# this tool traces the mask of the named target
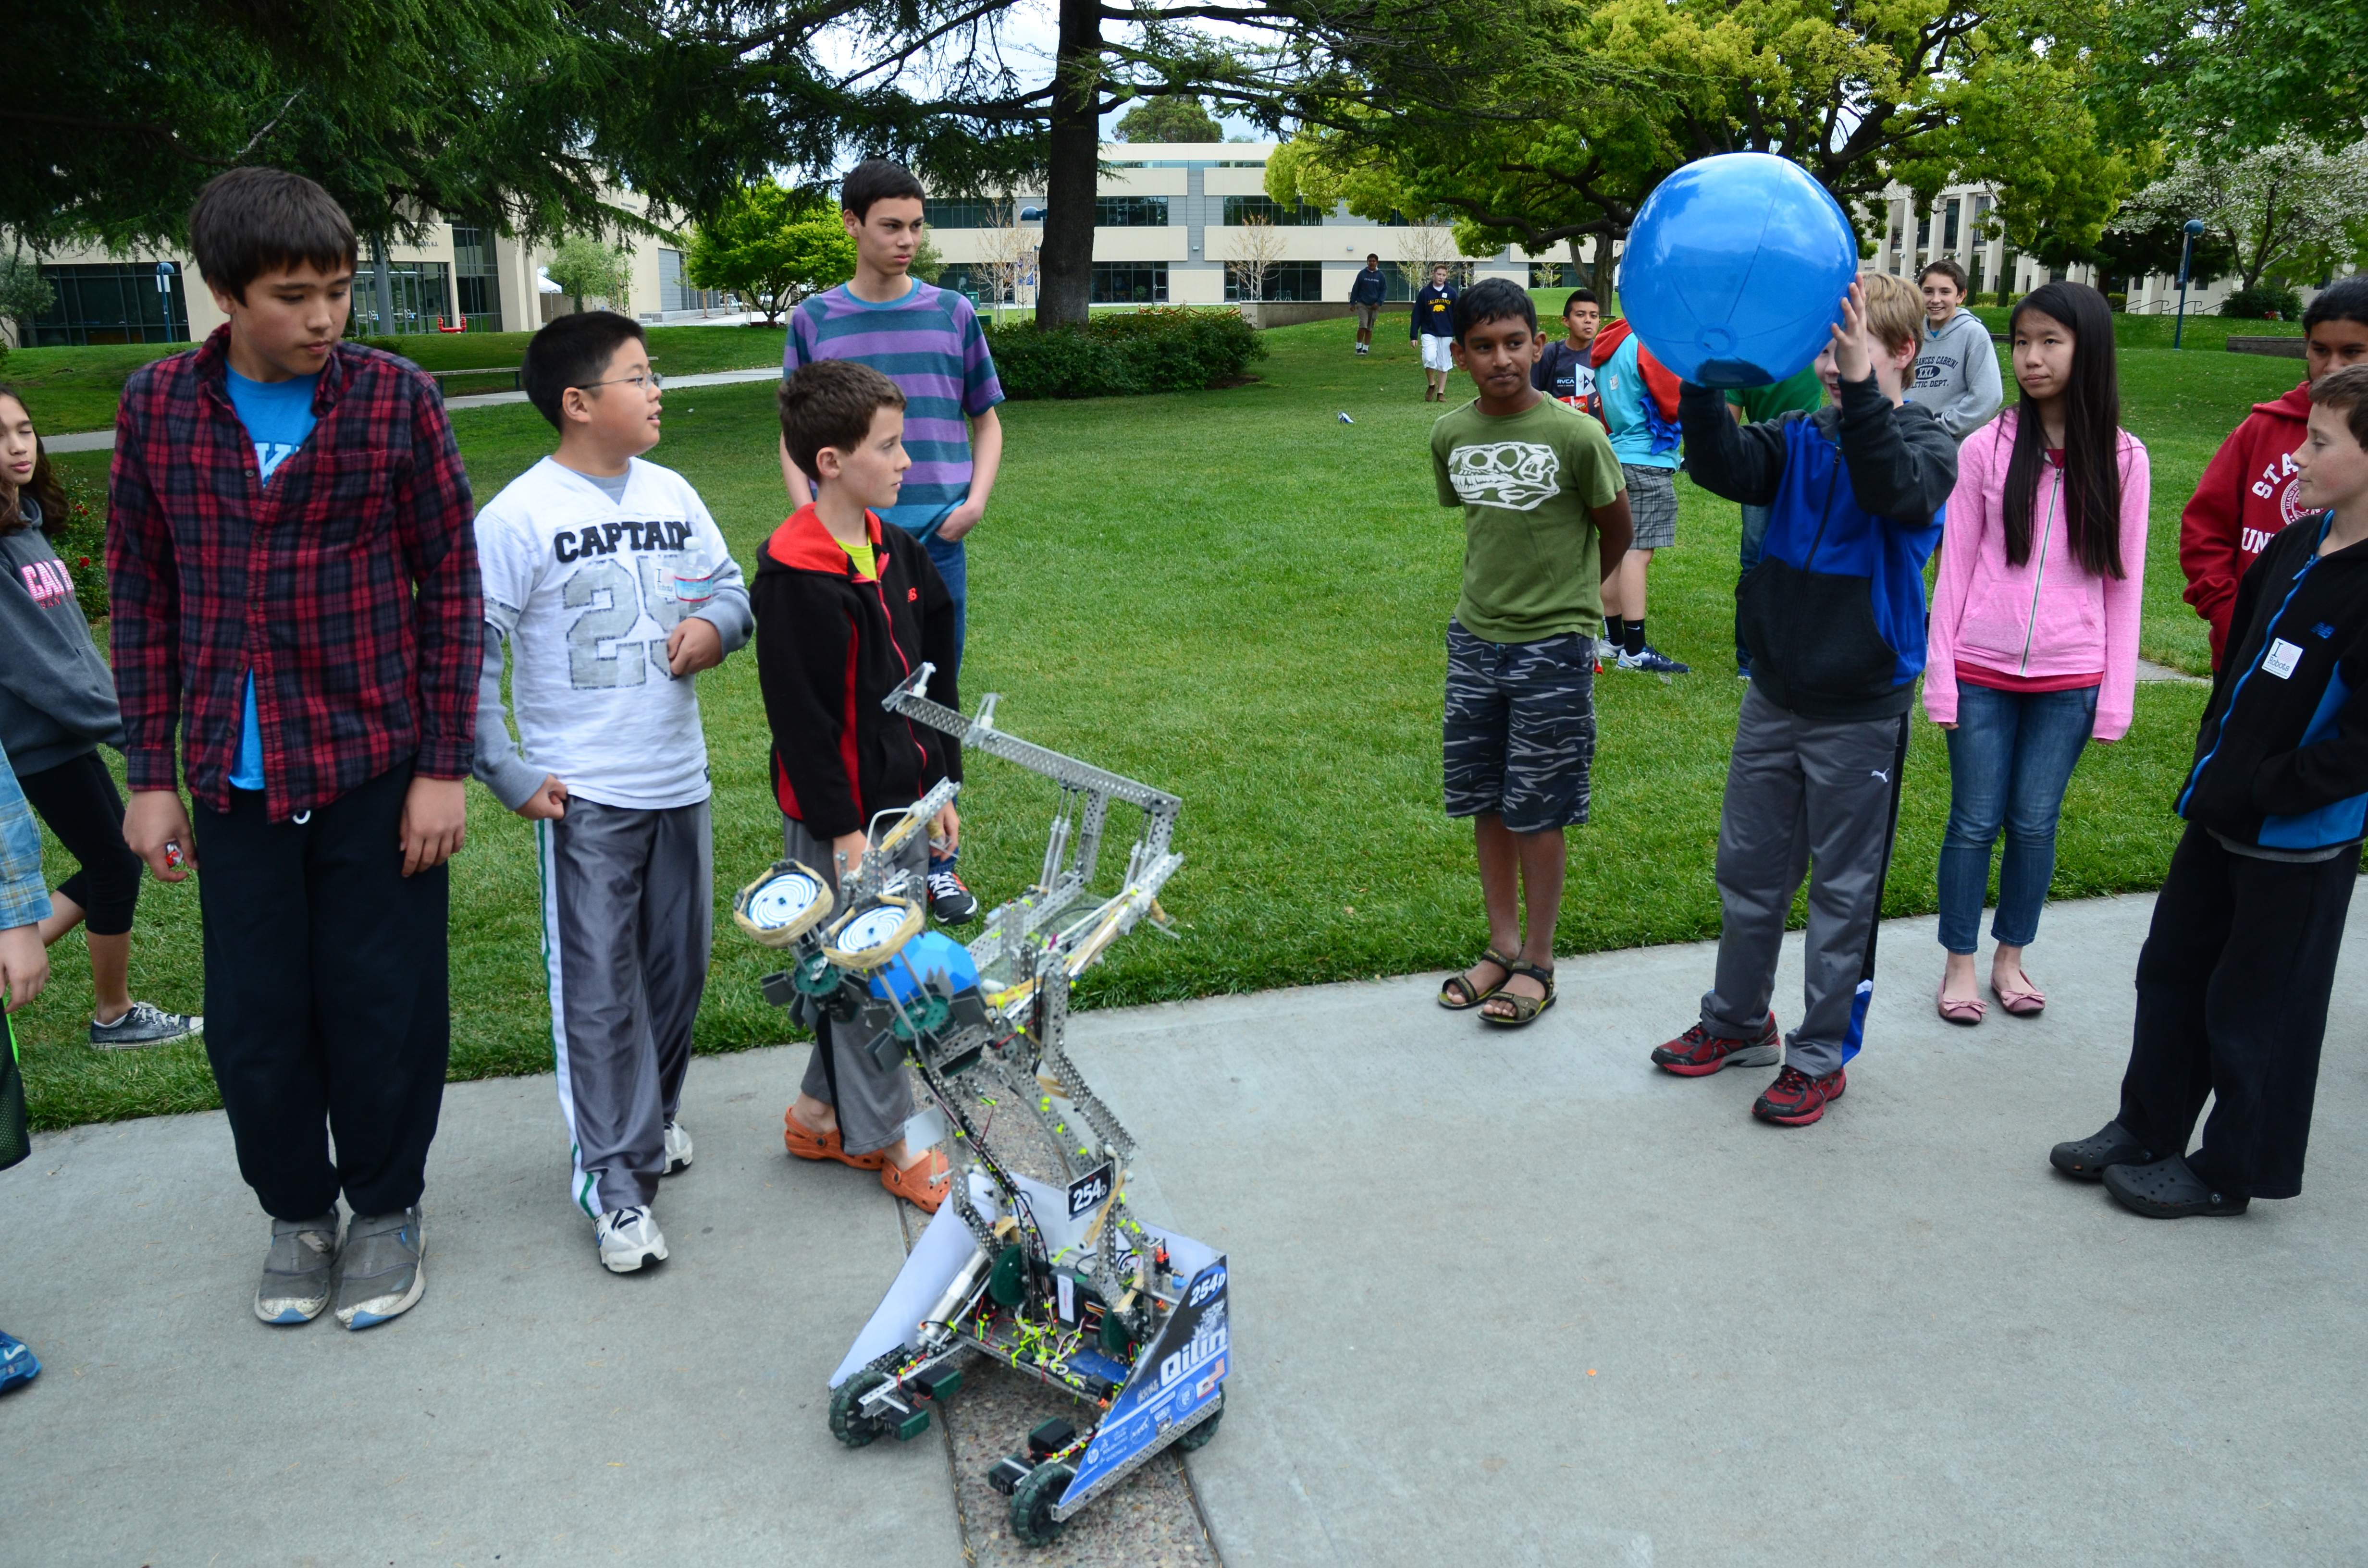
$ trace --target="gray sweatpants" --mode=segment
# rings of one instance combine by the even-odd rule
[[[835,1049],[832,1020],[825,1017],[818,1025],[816,1040],[802,1081],[801,1093],[835,1108],[844,1150],[850,1155],[864,1155],[896,1142],[914,1110],[914,1097],[908,1069],[900,1063],[894,1071],[881,1072],[855,1040],[845,1050]],[[801,821],[784,816],[785,856],[829,878],[837,876],[830,845],[816,839]],[[900,854],[897,862],[913,878],[909,894],[927,903],[928,835],[916,832]]]
[[[651,1203],[664,1165],[664,1128],[677,1116],[712,949],[712,867],[709,802],[655,811],[613,807],[575,797],[562,820],[536,823],[542,868],[544,949],[549,979],[559,1098],[573,1141],[572,1199],[589,1215]]]
[[[1780,708],[1754,687],[1744,697],[1723,805],[1716,863],[1723,921],[1714,986],[1702,1000],[1702,1021],[1713,1034],[1755,1039],[1766,1023],[1786,920],[1804,872],[1810,877],[1802,1022],[1788,1037],[1787,1063],[1814,1077],[1829,1074],[1858,1052],[1873,972],[1877,918],[1896,821],[1907,718],[1832,722],[1805,719]]]

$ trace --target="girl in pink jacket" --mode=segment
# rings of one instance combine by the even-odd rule
[[[1947,731],[1953,798],[1939,866],[1940,939],[1948,955],[1937,1005],[1944,1020],[1972,1026],[1984,1018],[1975,958],[1993,848],[2004,834],[1990,991],[2010,1015],[2038,1015],[2046,999],[2022,968],[2051,881],[2064,791],[2085,743],[2120,739],[2132,720],[2150,480],[2146,449],[2120,427],[2112,320],[2105,297],[2085,285],[2055,281],[2028,294],[2011,316],[2012,358],[2021,403],[1964,440],[1946,519],[1930,625],[1923,701],[1929,717]]]

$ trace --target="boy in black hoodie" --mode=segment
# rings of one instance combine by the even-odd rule
[[[2170,865],[2137,966],[2134,1042],[2117,1118],[2090,1139],[2056,1145],[2051,1162],[2068,1176],[2097,1181],[2133,1211],[2163,1218],[2243,1213],[2252,1198],[2286,1199],[2299,1194],[2328,1001],[2368,815],[2368,365],[2336,371],[2313,383],[2305,437],[2292,457],[2305,515],[2275,535],[2240,581],[2224,656],[2175,808],[2189,824]],[[2194,1154],[2182,1154],[2207,1094],[2215,1103]]]
[[[936,665],[929,697],[955,708],[956,605],[921,542],[905,530],[883,526],[876,511],[893,506],[911,460],[902,445],[905,395],[885,374],[856,360],[826,359],[806,364],[782,384],[780,399],[784,450],[815,487],[814,499],[790,517],[765,545],[752,587],[760,686],[773,739],[772,769],[788,857],[835,877],[852,871],[869,849],[869,825],[882,814],[908,808],[943,778],[960,779],[960,744],[884,710],[882,700],[924,662]],[[903,1066],[882,1073],[860,1051],[836,1052],[828,1018],[822,1019],[799,1096],[785,1116],[785,1143],[791,1154],[878,1171],[884,1188],[934,1212],[949,1188],[949,1165],[939,1150],[909,1150],[903,1133],[913,1102]],[[949,805],[927,835],[910,836],[905,869],[917,888],[926,877],[928,835],[958,846],[960,820]]]
[[[1847,1086],[1843,1065],[1859,1051],[1872,983],[1877,919],[1897,816],[1910,699],[1926,654],[1923,566],[1941,538],[1941,510],[1955,483],[1957,447],[1930,410],[1902,402],[1921,334],[1922,301],[1902,278],[1870,273],[1852,285],[1817,369],[1832,400],[1824,409],[1737,427],[1720,392],[1687,383],[1679,405],[1689,472],[1712,494],[1772,510],[1760,561],[1738,587],[1739,624],[1754,656],[1724,794],[1716,866],[1723,920],[1716,974],[1695,1025],[1652,1051],[1655,1063],[1680,1077],[1705,1077],[1728,1065],[1784,1065],[1751,1109],[1758,1119],[1786,1127],[1813,1124]],[[1769,1008],[1786,919],[1804,869],[1810,874],[1802,1024],[1786,1041]]]

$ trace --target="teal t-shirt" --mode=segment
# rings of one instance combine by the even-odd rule
[[[1654,437],[1645,419],[1645,401],[1649,395],[1638,358],[1639,340],[1632,332],[1596,373],[1596,386],[1609,431],[1611,447],[1621,463],[1673,470],[1679,468],[1681,453],[1676,449],[1654,452]]]
[[[1813,365],[1781,381],[1768,386],[1730,391],[1725,396],[1730,405],[1742,410],[1745,423],[1761,423],[1780,418],[1784,412],[1812,413],[1825,403],[1825,389]]]
[[[229,397],[253,443],[260,483],[268,486],[278,468],[302,445],[317,423],[312,407],[319,379],[319,374],[277,381],[256,381],[225,366]],[[260,790],[265,787],[258,710],[252,670],[245,676],[240,740],[229,781],[234,789]]]

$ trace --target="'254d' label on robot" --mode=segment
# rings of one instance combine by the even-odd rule
[[[1222,1256],[1193,1277],[1181,1302],[1138,1359],[1133,1374],[1106,1416],[1066,1492],[1075,1498],[1218,1398],[1230,1362],[1225,1260]]]

